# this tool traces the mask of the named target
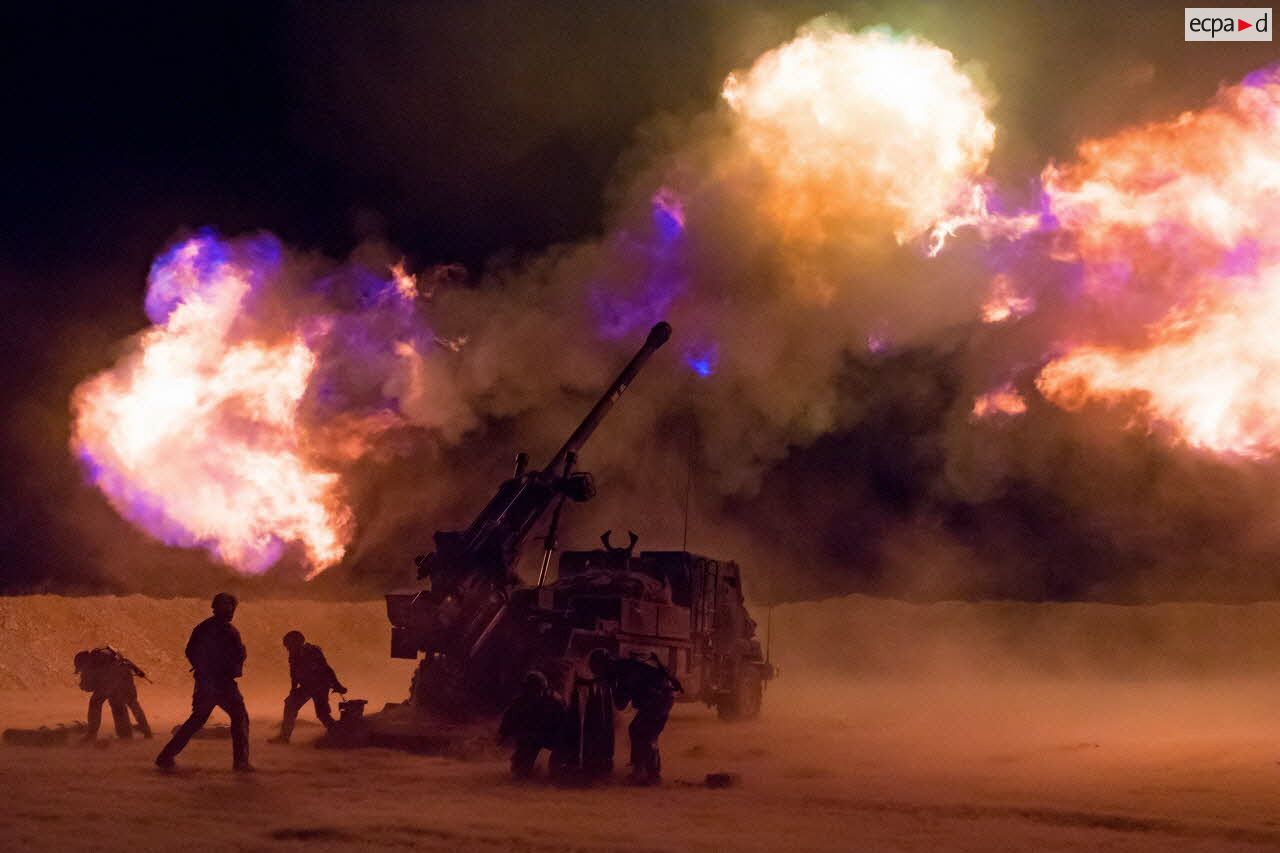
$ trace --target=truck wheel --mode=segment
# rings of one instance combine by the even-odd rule
[[[759,716],[761,710],[763,694],[763,682],[759,670],[754,666],[747,664],[741,666],[732,692],[719,701],[717,708],[720,719],[728,721],[753,719]]]

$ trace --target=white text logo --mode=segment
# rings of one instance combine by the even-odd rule
[[[1271,41],[1272,8],[1185,8],[1184,27],[1185,41]]]

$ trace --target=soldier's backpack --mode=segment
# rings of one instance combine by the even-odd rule
[[[85,650],[77,653],[74,658],[75,670],[79,677],[79,686],[82,691],[93,692],[96,688],[100,674],[104,668],[114,663],[114,655],[103,648],[98,648],[91,650]]]
[[[104,646],[90,650],[78,652],[75,657],[75,667],[79,677],[79,686],[82,691],[92,692],[96,689],[100,675],[114,667],[126,667],[131,674],[146,679],[145,674],[134,663],[110,646]]]

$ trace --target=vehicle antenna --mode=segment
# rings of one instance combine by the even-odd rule
[[[767,621],[766,628],[767,632],[766,639],[766,650],[765,658],[766,662],[771,662],[772,623],[772,618],[774,605],[770,603],[767,613]]]
[[[687,453],[687,462],[686,485],[684,500],[684,511],[682,545],[681,551],[688,551],[689,518],[696,445],[696,423],[691,417]]]

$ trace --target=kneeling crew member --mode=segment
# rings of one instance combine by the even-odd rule
[[[298,713],[307,702],[313,702],[316,717],[327,730],[334,725],[329,703],[328,695],[331,690],[345,695],[346,689],[338,680],[333,670],[327,662],[320,647],[306,642],[303,633],[292,629],[283,637],[283,643],[288,652],[291,681],[291,689],[284,701],[284,712],[279,736],[269,739],[271,743],[288,743],[296,723]]]
[[[500,741],[508,739],[515,740],[515,749],[511,758],[511,772],[517,778],[527,778],[533,774],[537,758],[542,749],[552,747],[565,713],[565,707],[558,694],[550,688],[546,676],[538,671],[531,671],[525,677],[521,693],[506,710],[502,718],[498,735]]]

